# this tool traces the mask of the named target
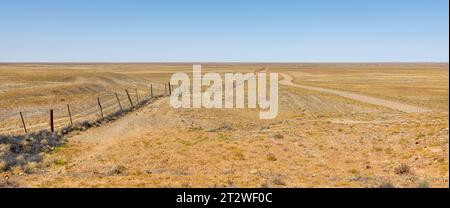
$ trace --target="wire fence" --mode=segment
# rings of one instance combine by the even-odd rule
[[[21,109],[17,115],[17,119],[5,118],[0,119],[2,121],[9,122],[4,124],[5,128],[0,128],[0,135],[10,135],[27,134],[31,132],[37,132],[43,130],[49,130],[53,132],[60,130],[65,127],[87,121],[93,121],[119,112],[130,111],[136,106],[144,103],[153,98],[171,94],[172,87],[169,82],[165,84],[150,84],[148,89],[134,88],[126,89],[112,93],[104,93],[93,98],[71,103],[62,103],[59,105],[53,106],[49,110]]]
[[[73,103],[63,103],[44,110],[41,107],[40,110],[24,109],[17,112],[17,117],[13,116],[13,119],[0,118],[0,122],[9,122],[3,124],[4,128],[0,127],[0,135],[14,135],[33,132],[37,132],[43,130],[50,130],[53,132],[68,126],[72,126],[76,123],[87,121],[93,121],[121,111],[127,111],[134,108],[134,105],[138,105],[143,101],[159,96],[172,94],[173,85],[169,82],[164,84],[150,84],[147,89],[137,88],[125,89],[121,91],[106,93],[88,99]],[[225,86],[233,89],[243,85],[244,81],[235,83],[231,86]],[[180,89],[175,93],[175,97],[181,95],[187,89]],[[251,78],[255,77],[257,72],[265,69],[254,71]],[[221,88],[215,90],[223,89]]]

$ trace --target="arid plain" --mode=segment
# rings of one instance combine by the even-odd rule
[[[75,131],[63,136],[64,143],[44,149],[39,160],[29,160],[7,142],[0,143],[0,186],[7,187],[449,187],[449,65],[436,63],[332,64],[220,64],[205,63],[202,72],[253,72],[262,70],[280,73],[279,92],[279,114],[275,120],[259,120],[259,109],[173,109],[169,103],[169,97],[163,96],[116,120],[92,128]],[[48,110],[55,109],[57,131],[69,124],[66,105],[70,103],[76,122],[99,117],[97,98],[104,102],[105,114],[118,110],[115,94],[117,92],[122,105],[128,106],[125,89],[129,90],[134,101],[137,92],[141,98],[149,97],[152,85],[155,95],[166,94],[165,86],[174,72],[192,72],[192,64],[0,64],[0,134],[24,134],[20,111],[30,131],[48,129]],[[15,163],[8,161],[13,154]],[[20,143],[20,148],[29,145]]]

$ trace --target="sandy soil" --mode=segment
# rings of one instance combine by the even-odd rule
[[[23,187],[375,187],[391,185],[397,187],[448,187],[449,176],[448,89],[448,66],[384,65],[332,65],[272,64],[269,70],[293,76],[293,81],[287,82],[289,78],[281,81],[279,99],[280,109],[279,116],[272,120],[259,120],[259,109],[174,109],[170,107],[168,98],[164,98],[114,122],[83,132],[75,132],[69,136],[67,144],[45,154],[44,160],[27,172],[18,167],[3,173],[9,176],[7,185]],[[127,66],[95,65],[97,66],[74,66],[69,68],[83,68],[89,74],[91,69],[106,72],[105,79],[117,73],[127,76],[118,79],[127,80],[145,80],[156,83],[163,83],[173,71],[190,71],[189,65],[129,65],[127,70],[119,69]],[[217,65],[204,66],[205,70],[222,72],[231,71],[252,72],[263,69],[262,65]],[[404,105],[416,109],[431,109],[415,113],[406,113]],[[10,94],[0,94],[9,99],[16,99]],[[383,87],[383,81],[394,87]],[[366,98],[375,98],[381,105]],[[34,96],[27,103],[32,106]],[[158,72],[153,75],[150,69],[154,69]],[[386,75],[381,78],[373,73]],[[171,73],[163,73],[167,67]],[[306,87],[296,86],[304,82]],[[21,94],[19,89],[14,92]]]

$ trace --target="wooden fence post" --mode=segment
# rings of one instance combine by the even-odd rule
[[[165,90],[165,94],[167,94],[167,84],[164,84]]]
[[[134,108],[134,106],[128,91],[127,89],[125,90],[129,101],[132,108]]]
[[[120,100],[117,93],[115,93],[116,99],[117,97],[118,104],[120,108],[120,109],[123,113],[123,108],[120,102]]]
[[[51,109],[50,112],[50,127],[52,134],[54,131],[54,122],[53,109]]]
[[[73,126],[73,122],[70,108],[69,104],[67,104],[67,108],[69,116],[71,126]]]
[[[139,99],[138,90],[136,87],[135,89],[137,102],[137,105],[139,105]]]
[[[100,102],[100,98],[97,98],[99,107],[100,109],[102,120],[104,117],[103,110]]]
[[[172,93],[171,94],[172,91],[170,82],[168,82],[169,94],[170,97]]]
[[[25,133],[26,134],[28,134],[24,120],[22,113],[21,111],[20,114],[20,115],[22,122]]]
[[[153,88],[151,83],[150,90],[151,94],[151,98],[153,98]]]

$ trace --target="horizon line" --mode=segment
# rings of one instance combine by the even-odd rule
[[[256,61],[122,61],[73,61],[21,61],[15,62],[17,61],[8,62],[0,61],[0,64],[449,64],[449,61],[322,61],[324,62],[316,61],[307,61],[303,62],[299,61],[264,61],[260,62]]]

